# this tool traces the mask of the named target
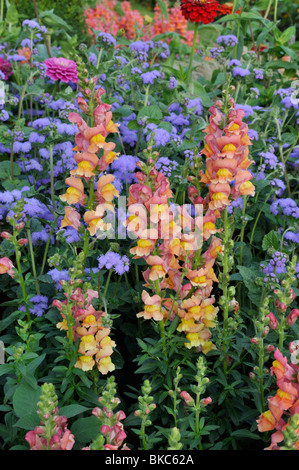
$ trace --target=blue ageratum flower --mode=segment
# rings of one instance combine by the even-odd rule
[[[232,73],[234,77],[244,77],[250,75],[250,71],[247,69],[242,68],[242,67],[237,66],[233,68]]]
[[[222,35],[218,37],[216,41],[217,43],[226,46],[235,46],[237,43],[238,45],[238,40],[236,36],[234,35]]]
[[[121,275],[129,271],[130,263],[129,258],[125,255],[121,256],[118,252],[109,251],[105,254],[101,255],[98,259],[98,266],[100,269],[104,268],[109,269],[107,270],[113,269],[115,273]]]

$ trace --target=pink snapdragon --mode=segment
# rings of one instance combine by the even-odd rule
[[[15,274],[14,267],[13,263],[12,262],[9,258],[5,257],[1,257],[3,258],[0,258],[0,274],[7,274],[13,278]]]
[[[271,436],[271,445],[266,449],[271,450],[281,450],[279,444],[283,446],[284,436],[284,432],[289,425],[294,426],[294,423],[291,423],[292,418],[299,414],[299,369],[297,353],[298,347],[298,341],[289,344],[289,350],[291,354],[291,362],[289,363],[287,357],[284,357],[280,351],[276,349],[274,355],[274,360],[271,369],[271,375],[275,375],[278,389],[275,395],[268,397],[269,410],[262,413],[257,421],[259,432],[275,431]],[[295,426],[295,432],[298,436],[293,445],[294,450],[299,450],[299,422],[297,419],[297,426]]]

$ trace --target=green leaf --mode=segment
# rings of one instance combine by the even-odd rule
[[[10,24],[17,24],[18,22],[19,17],[18,12],[13,1],[13,3],[6,1],[7,7],[6,17],[6,21]]]
[[[157,361],[149,360],[147,361],[134,372],[137,373],[145,373],[152,372],[152,371],[157,369]]]
[[[278,43],[283,45],[284,44],[288,43],[291,38],[296,34],[296,30],[295,26],[290,26],[284,31],[280,34],[278,39],[277,40]]]
[[[239,429],[237,430],[232,432],[231,435],[235,437],[242,438],[246,438],[258,440],[262,438],[257,434],[251,432],[245,429]]]
[[[95,439],[98,434],[100,434],[100,425],[99,420],[94,416],[90,416],[92,417],[82,418],[78,420],[72,425],[71,430],[75,437],[75,441],[85,444],[85,443],[89,443],[94,439]]]
[[[11,176],[11,165],[10,161],[7,160],[5,161],[0,162],[0,179],[4,179],[12,177]],[[16,176],[20,175],[21,171],[20,166],[15,163],[13,163],[13,166],[14,176]]]
[[[35,389],[26,384],[21,384],[17,389],[13,397],[13,405],[16,416],[20,418],[30,413],[36,413],[37,409],[37,404],[39,400],[41,392],[40,386],[36,389]]]
[[[162,14],[165,18],[167,22],[169,20],[168,9],[166,4],[164,0],[157,0],[156,2],[158,5],[160,9]]]
[[[280,243],[280,238],[278,232],[276,232],[273,230],[263,237],[262,247],[264,251],[268,250],[270,248],[274,248],[276,251],[279,247]]]
[[[76,416],[89,410],[89,408],[79,404],[72,404],[70,405],[69,405],[59,408],[59,412],[61,416],[62,415],[66,416],[68,419],[72,417]]]
[[[197,96],[199,97],[202,102],[203,106],[208,107],[212,106],[212,102],[207,92],[202,84],[198,82],[192,82],[193,89],[193,93]]]
[[[34,372],[37,368],[42,362],[46,356],[46,354],[41,354],[43,355],[39,356],[32,361],[27,367],[27,373],[33,374]]]
[[[53,10],[49,10],[51,11],[46,11],[40,12],[40,16],[44,24],[49,27],[55,27],[59,26],[67,30],[71,30],[71,27],[60,17],[53,13]]]
[[[260,305],[261,295],[261,287],[256,284],[256,279],[261,276],[261,273],[259,269],[254,267],[250,268],[244,266],[238,265],[237,266],[238,270],[242,276],[243,281],[245,285],[248,290],[247,294],[250,299],[254,305],[258,306]]]
[[[154,119],[155,120],[161,120],[163,116],[163,115],[160,109],[157,105],[148,105],[150,106],[146,106],[140,109],[138,113],[137,120],[140,120],[144,118],[148,118],[150,120]]]
[[[25,430],[33,430],[35,427],[40,425],[40,419],[37,413],[28,413],[23,416],[16,422],[15,426]]]

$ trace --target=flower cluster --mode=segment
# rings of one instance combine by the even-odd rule
[[[60,312],[63,320],[57,324],[57,328],[67,331],[68,337],[72,336],[73,341],[80,339],[78,351],[79,355],[75,367],[82,369],[84,371],[92,370],[95,364],[100,373],[104,375],[111,371],[113,371],[115,367],[111,360],[111,357],[115,343],[110,336],[111,329],[107,326],[108,324],[104,311],[96,311],[91,301],[98,298],[98,292],[88,288],[83,292],[82,288],[77,287],[73,290],[64,294],[66,298],[63,302],[57,299],[53,301],[53,306],[57,307]],[[70,325],[72,331],[70,335]]]
[[[213,222],[216,218],[208,212],[204,217],[203,230],[200,223],[201,217],[201,207],[193,194],[193,202],[198,213],[192,216],[186,206],[177,206],[170,201],[173,197],[168,178],[156,169],[157,152],[153,153],[150,145],[147,157],[147,163],[140,162],[140,172],[136,173],[137,183],[131,185],[129,191],[128,210],[129,216],[126,221],[128,232],[133,233],[138,240],[136,246],[130,249],[131,254],[136,258],[143,258],[148,266],[143,275],[146,282],[145,286],[149,288],[155,293],[152,297],[145,289],[142,293],[142,299],[144,303],[144,310],[138,313],[137,317],[158,321],[162,324],[179,316],[180,322],[177,329],[185,333],[187,340],[185,344],[186,348],[199,347],[205,354],[214,347],[210,340],[211,334],[210,329],[216,325],[215,321],[218,308],[214,306],[215,298],[210,296],[212,290],[213,282],[218,282],[213,269],[217,255],[221,250],[221,240],[213,236],[209,248],[202,254],[200,253],[202,237],[206,240],[217,231]],[[169,291],[175,293],[169,297],[165,294]]]
[[[98,230],[107,228],[103,221],[103,217],[107,211],[115,211],[112,202],[119,193],[113,184],[115,177],[111,174],[105,172],[110,164],[118,157],[115,151],[115,143],[106,141],[107,135],[118,131],[118,126],[113,123],[112,118],[111,106],[101,102],[101,97],[104,92],[104,88],[98,88],[95,92],[89,104],[84,98],[78,96],[78,104],[81,110],[89,116],[92,99],[95,103],[95,107],[92,112],[92,118],[96,124],[90,128],[79,113],[71,112],[69,115],[69,120],[77,125],[78,131],[75,137],[76,145],[74,149],[76,152],[74,158],[77,164],[76,168],[70,171],[71,176],[66,179],[66,182],[69,187],[64,195],[60,196],[61,200],[67,202],[68,206],[65,209],[65,216],[62,222],[62,227],[71,226],[77,230],[80,226],[80,214],[70,205],[78,205],[82,207],[88,206],[88,210],[84,213],[84,220],[91,236],[95,235]],[[90,184],[90,190],[89,201],[85,194],[84,181]],[[93,194],[95,177],[98,176],[95,198]],[[90,97],[90,89],[85,88],[85,96]],[[100,152],[102,157],[97,157]],[[94,208],[94,201],[96,204]]]
[[[181,10],[183,15],[186,19],[196,23],[202,22],[203,24],[207,24],[213,22],[217,16],[219,5],[218,1],[214,0],[181,0]]]
[[[127,436],[124,430],[124,426],[122,422],[126,417],[125,413],[121,410],[114,413],[115,408],[120,404],[120,399],[114,395],[116,395],[116,386],[114,377],[112,376],[107,379],[106,387],[98,400],[101,406],[93,409],[92,414],[97,417],[101,425],[100,429],[101,433],[95,441],[88,447],[83,448],[82,450],[130,450],[128,446],[123,442]]]
[[[59,410],[57,405],[58,401],[53,384],[49,383],[42,384],[40,399],[37,412],[41,421],[40,426],[38,426],[32,431],[27,432],[25,438],[30,446],[30,450],[72,450],[75,441],[74,436],[67,427],[68,425],[66,416],[59,416]]]
[[[69,82],[76,83],[78,82],[76,63],[72,60],[61,57],[54,57],[43,61],[46,66],[46,75],[52,79],[50,80],[56,81],[60,80],[67,83]]]
[[[258,430],[261,432],[276,430],[271,436],[271,444],[266,450],[299,450],[299,422],[298,417],[299,411],[298,407],[299,391],[299,362],[298,357],[299,345],[297,340],[289,344],[289,349],[291,356],[291,361],[289,364],[287,358],[282,355],[281,351],[277,348],[274,353],[274,361],[271,368],[271,375],[275,375],[278,389],[275,395],[268,398],[269,410],[261,414],[258,420]]]
[[[209,208],[213,211],[218,209],[222,210],[229,205],[231,200],[235,200],[242,196],[247,195],[253,196],[255,192],[254,184],[250,181],[253,177],[248,169],[252,162],[249,158],[249,146],[251,142],[248,136],[248,125],[242,121],[244,115],[244,111],[240,109],[236,110],[234,99],[229,99],[229,110],[227,120],[221,109],[223,110],[223,102],[217,102],[217,106],[210,108],[211,115],[209,124],[205,131],[207,134],[205,138],[205,146],[202,152],[206,157],[206,170],[202,175],[201,181],[208,184],[209,194]]]
[[[123,14],[116,13],[116,0],[104,0],[104,1],[96,5],[95,8],[87,8],[84,13],[85,15],[87,24],[89,28],[89,32],[93,35],[92,30],[98,30],[110,33],[114,36],[118,31],[123,29],[126,35],[129,39],[133,39],[136,35],[135,28],[135,21],[139,27],[143,26],[144,19],[138,10],[133,10],[129,1],[122,2],[121,6]]]

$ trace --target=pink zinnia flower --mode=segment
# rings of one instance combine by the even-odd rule
[[[8,80],[8,79],[12,74],[12,67],[10,62],[6,60],[1,57],[0,58],[0,70],[3,74],[4,76],[4,80]]]
[[[56,58],[58,57],[54,57],[48,59],[43,62],[47,67],[46,75],[50,77],[54,81],[60,80],[67,83],[70,82],[77,83],[78,79],[76,64],[74,61],[62,57]]]

